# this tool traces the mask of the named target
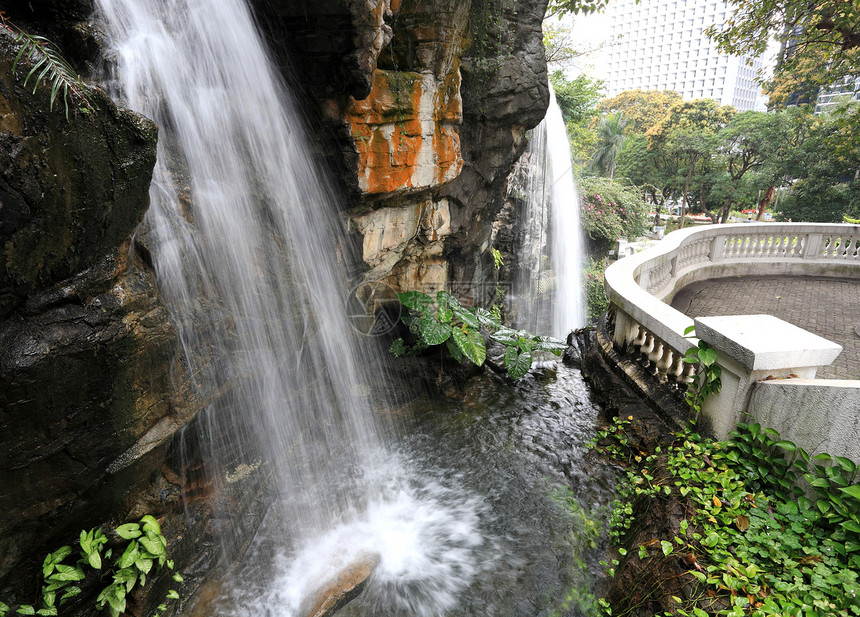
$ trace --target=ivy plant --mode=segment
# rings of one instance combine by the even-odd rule
[[[107,608],[112,617],[117,617],[126,611],[126,597],[136,585],[146,585],[147,577],[165,567],[172,570],[175,563],[167,558],[167,544],[156,518],[147,514],[136,523],[125,523],[112,531],[118,540],[109,543],[109,538],[100,527],[81,531],[77,547],[63,546],[45,557],[42,566],[41,606],[37,608],[35,604],[20,604],[12,607],[0,601],[0,617],[11,615],[27,615],[58,616],[60,608],[66,601],[82,592],[81,585],[90,574],[100,581],[109,580],[108,584],[102,588],[95,601],[96,608],[100,610]],[[170,589],[165,600],[179,599],[178,591]],[[160,616],[168,607],[163,603],[156,608],[155,617]],[[182,576],[174,572],[173,581],[182,582]]]
[[[630,612],[648,601],[672,610],[653,614],[705,617],[714,616],[795,617],[860,616],[860,488],[857,463],[845,458],[822,454],[811,456],[793,442],[783,439],[776,430],[742,422],[724,443],[706,439],[689,429],[677,433],[671,446],[648,455],[631,450],[627,432],[628,420],[616,420],[611,428],[598,434],[597,447],[628,467],[613,508],[610,537],[614,543],[622,545],[639,511],[633,507],[639,497],[678,499],[683,505],[684,518],[661,534],[630,550],[628,560],[678,560],[686,571],[682,585],[669,585],[680,592],[678,596],[661,596],[658,584],[629,596],[641,603],[636,606],[612,606],[604,599],[599,602],[605,614]],[[618,554],[628,555],[623,546]]]
[[[699,340],[697,346],[688,349],[683,358],[683,362],[698,365],[698,370],[686,394],[686,400],[692,411],[694,420],[698,418],[705,400],[713,394],[717,394],[721,389],[721,367],[716,363],[717,353],[715,349],[706,342]],[[695,326],[689,326],[685,331],[685,336],[693,336],[695,332]]]
[[[548,351],[559,356],[567,346],[561,340],[546,336],[540,336],[521,330],[515,330],[502,325],[497,315],[482,308],[466,308],[452,295],[444,291],[439,291],[434,298],[418,290],[398,294],[398,298],[407,310],[400,316],[403,322],[418,339],[413,345],[407,344],[402,337],[397,339],[390,345],[390,352],[397,357],[417,354],[429,348],[443,345],[457,362],[467,360],[478,366],[482,366],[486,359],[486,344],[481,330],[487,331],[490,338],[505,346],[504,362],[507,373],[514,380],[525,375],[531,367],[534,351]]]

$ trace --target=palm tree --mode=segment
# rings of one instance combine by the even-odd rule
[[[626,139],[624,132],[629,122],[622,112],[614,113],[601,118],[598,128],[597,145],[592,158],[592,167],[612,179],[615,171],[616,159]]]

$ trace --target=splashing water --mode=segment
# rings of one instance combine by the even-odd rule
[[[268,516],[282,524],[266,528],[285,571],[267,594],[278,605],[277,614],[295,615],[299,600],[337,559],[337,549],[354,554],[369,551],[382,557],[373,579],[433,590],[413,597],[427,605],[413,614],[440,614],[476,572],[474,548],[481,544],[475,503],[416,479],[394,485],[379,479],[405,476],[393,457],[386,455],[368,397],[353,394],[372,381],[362,368],[375,364],[356,343],[343,313],[347,290],[336,263],[343,231],[325,181],[311,163],[303,125],[261,42],[250,11],[242,0],[219,0],[217,5],[199,0],[98,0],[99,14],[106,27],[115,66],[112,89],[131,108],[155,120],[160,128],[159,149],[145,225],[162,297],[179,334],[183,357],[199,398],[208,403],[200,422],[212,469],[235,467],[235,452],[250,451],[247,470],[264,461],[271,466],[277,498]],[[384,473],[375,466],[378,460],[387,460]]]
[[[524,188],[523,232],[520,241],[523,249],[521,254],[527,256],[515,282],[515,288],[520,299],[516,308],[518,326],[543,333],[549,329],[553,336],[564,338],[571,331],[585,324],[582,284],[583,241],[579,215],[579,198],[572,171],[572,161],[565,125],[553,91],[550,86],[550,103],[545,118],[533,131],[529,145],[528,176]],[[548,262],[543,258],[548,248]]]

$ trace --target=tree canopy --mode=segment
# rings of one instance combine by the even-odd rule
[[[834,83],[844,76],[860,73],[860,2],[856,0],[823,0],[812,2],[805,0],[727,0],[734,13],[724,24],[711,26],[706,31],[722,52],[733,54],[758,56],[764,53],[771,37],[776,36],[782,47],[773,79],[765,86],[773,104],[784,105],[798,95],[809,95],[820,87]]]

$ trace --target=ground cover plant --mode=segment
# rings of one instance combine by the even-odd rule
[[[101,527],[81,531],[77,546],[65,545],[48,554],[42,563],[42,580],[39,603],[8,605],[0,600],[0,617],[24,615],[56,616],[61,614],[60,607],[72,598],[82,593],[86,586],[94,593],[99,591],[94,604],[98,610],[107,609],[112,617],[117,617],[127,611],[127,595],[137,586],[146,586],[147,578],[164,568],[173,569],[173,561],[167,558],[167,544],[157,520],[152,515],[145,515],[137,522],[122,524],[106,534]],[[178,591],[170,589],[164,601],[179,599]],[[157,617],[167,610],[167,603],[161,603],[152,617]],[[182,576],[174,572],[173,581],[183,582]]]
[[[812,456],[771,429],[755,423],[741,423],[724,443],[704,438],[690,429],[677,432],[668,447],[647,454],[637,449],[631,436],[631,418],[620,418],[599,434],[596,447],[627,468],[610,521],[611,541],[619,547],[619,563],[612,573],[635,581],[633,585],[599,601],[605,615],[755,616],[838,617],[860,615],[860,488],[857,464],[845,458],[821,454]],[[644,504],[678,515],[663,525],[643,530],[639,519],[648,509]],[[663,579],[646,581],[641,572],[656,572]]]

